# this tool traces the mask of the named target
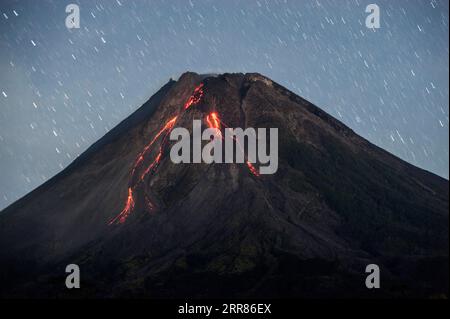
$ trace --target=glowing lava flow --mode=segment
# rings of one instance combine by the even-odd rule
[[[110,225],[116,222],[121,223],[125,222],[125,221],[133,209],[135,205],[135,202],[133,196],[133,192],[131,187],[129,187],[128,190],[128,195],[126,204],[122,211],[114,218],[110,220],[109,225]]]
[[[216,129],[216,133],[215,133],[218,138],[222,138],[223,140],[222,134],[220,130],[220,121],[217,113],[216,112],[212,112],[206,116],[206,121],[209,127],[212,128]]]
[[[145,146],[143,150],[138,156],[135,162],[132,170],[131,177],[133,177],[136,170],[139,166],[144,160],[144,156],[157,139],[161,136],[161,134],[168,130],[170,131],[172,129],[176,122],[177,118],[177,116],[175,116],[167,122],[164,126],[155,136],[151,141],[150,143]]]
[[[208,115],[206,120],[207,120],[208,125],[212,128],[219,128],[219,124],[217,123],[221,123],[224,127],[228,128],[230,127],[220,120],[217,114],[217,113],[214,112],[209,115]],[[260,174],[254,166],[246,158],[246,164],[249,169],[249,171],[255,176],[259,178]],[[233,138],[237,144],[240,148],[243,153],[245,154],[244,148],[242,146],[239,142],[234,136]],[[208,117],[212,116],[211,117],[211,118]]]
[[[204,93],[203,90],[203,83],[199,83],[201,84],[195,88],[193,92],[193,93],[185,104],[184,107],[185,110],[192,106],[193,105],[197,104],[201,99],[202,98]]]
[[[246,159],[246,163],[249,169],[252,174],[258,177],[260,176],[260,174],[252,164],[253,163],[251,163],[247,160]]]
[[[120,224],[124,223],[135,207],[135,201],[133,193],[134,189],[139,185],[150,172],[154,172],[162,159],[163,147],[165,144],[166,138],[172,130],[178,118],[178,115],[169,120],[158,132],[139,154],[136,159],[133,166],[130,178],[130,185],[128,189],[128,195],[127,200],[123,209],[117,216],[110,220],[109,225],[116,223]],[[151,147],[164,133],[163,141],[162,141],[158,152],[155,158],[147,167],[141,175],[136,183],[133,183],[135,174],[139,169]],[[192,94],[184,105],[184,110],[196,104],[200,101],[204,94],[203,87],[203,83],[200,83],[194,90]],[[151,202],[146,192],[144,196],[147,207],[151,210],[153,210],[155,206]]]
[[[156,157],[152,163],[148,166],[144,172],[140,177],[140,181],[143,181],[146,176],[149,172],[155,168],[156,168],[160,161],[162,156],[162,150],[161,147]]]
[[[211,112],[213,113],[208,114],[206,118],[206,120],[208,124],[209,127],[212,128],[220,129],[220,121],[216,112]]]
[[[174,117],[168,121],[165,125],[157,134],[153,139],[150,144],[150,146],[156,141],[163,132],[167,130],[171,130],[175,124],[178,117],[179,116],[176,116]]]

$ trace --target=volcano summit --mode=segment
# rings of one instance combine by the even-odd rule
[[[229,297],[420,297],[448,296],[448,181],[407,163],[372,144],[317,107],[260,74],[225,74],[214,76],[185,73],[176,81],[171,80],[134,113],[93,145],[62,172],[0,213],[0,297],[142,297],[146,298]],[[185,128],[192,137],[192,120],[199,120],[222,138],[226,128],[278,128],[278,170],[272,175],[259,174],[261,163],[242,152],[243,163],[172,163],[169,152],[176,142],[169,137],[174,128]],[[78,264],[81,274],[81,288],[69,290],[64,287],[67,264]],[[378,264],[381,274],[381,289],[367,289],[365,268],[368,264]]]

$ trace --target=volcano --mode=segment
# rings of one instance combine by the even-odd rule
[[[235,298],[432,297],[448,297],[449,201],[448,181],[407,163],[372,144],[317,107],[266,77],[256,73],[240,74],[204,75],[189,72],[166,84],[140,108],[93,145],[62,172],[0,213],[0,295],[4,298],[26,297],[33,298],[188,298],[231,297]],[[174,142],[169,137],[174,127],[183,127],[191,131],[193,120],[201,120],[204,126],[222,131],[227,127],[278,128],[279,162],[275,175],[258,174],[259,163],[245,159],[245,163],[173,163],[168,155]],[[64,286],[67,264],[78,264],[81,275],[81,289],[69,289]],[[379,265],[381,288],[367,289],[365,268],[370,264]]]

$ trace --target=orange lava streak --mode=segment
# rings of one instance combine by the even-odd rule
[[[216,112],[212,112],[206,116],[206,121],[209,127],[212,128],[217,129],[216,133],[214,134],[218,137],[223,139],[222,134],[220,130],[220,121],[217,113]]]
[[[160,136],[163,132],[167,130],[171,130],[175,124],[177,119],[177,116],[174,117],[168,121],[165,125],[157,134],[153,139],[149,145],[148,147],[152,145]]]
[[[162,149],[160,149],[155,159],[154,160],[147,168],[141,176],[140,179],[140,181],[144,181],[143,180],[148,173],[158,165],[161,159],[162,155]]]
[[[192,106],[193,105],[197,104],[201,99],[202,98],[204,93],[203,90],[203,83],[200,83],[194,90],[192,94],[189,98],[187,102],[185,103],[184,108],[185,110]]]
[[[142,158],[143,156],[153,144],[161,135],[161,134],[167,130],[168,130],[172,129],[175,124],[176,120],[177,120],[177,116],[175,116],[167,122],[164,126],[155,136],[151,141],[144,149],[141,153],[139,158],[138,159],[138,160]],[[142,159],[143,161],[143,158]]]
[[[143,162],[144,158],[144,155],[148,152],[149,148],[153,145],[156,140],[160,137],[162,133],[168,130],[170,131],[172,129],[176,122],[177,118],[177,116],[175,116],[167,122],[164,126],[155,136],[151,141],[149,144],[147,144],[143,150],[138,156],[135,162],[132,170],[131,177],[133,177],[139,165]]]
[[[149,144],[147,144],[143,150],[138,156],[133,166],[131,174],[132,179],[136,171],[139,166],[144,160],[144,156],[157,139],[161,136],[163,132],[171,130],[175,124],[177,119],[177,115],[167,122],[164,126],[154,137]],[[131,186],[128,189],[128,197],[125,206],[121,212],[114,218],[109,222],[109,225],[116,223],[123,223],[128,217],[131,212],[134,208],[135,204],[133,196],[133,192]],[[140,181],[154,168],[158,165],[161,159],[162,153],[162,149],[160,148],[159,152],[155,159],[147,168],[141,176]],[[153,207],[147,198],[147,204],[149,208],[153,209]]]
[[[247,160],[246,161],[247,167],[248,167],[250,171],[254,176],[259,177],[260,175],[260,174],[254,166]],[[215,117],[219,123],[220,122],[224,127],[230,127],[224,123],[218,118],[217,113],[212,113],[211,115],[215,114],[216,115]],[[237,144],[242,151],[243,152],[245,153],[243,147],[235,137],[233,137],[233,140],[236,141]],[[207,120],[208,122],[208,117]],[[208,123],[209,125],[209,122]],[[244,155],[245,157],[245,154]]]
[[[150,143],[144,150],[143,153],[146,153],[149,147],[160,137],[163,132],[168,131],[167,134],[169,134],[174,126],[176,122],[177,118],[177,116],[175,116],[165,124],[165,125],[157,134]],[[142,181],[144,177],[148,174],[149,171],[159,164],[162,154],[162,148],[160,147],[158,154],[155,159],[147,168],[141,176],[140,179]],[[142,159],[139,157],[137,162],[135,163],[140,164],[141,161],[142,163],[143,157]]]
[[[130,186],[128,189],[128,195],[126,204],[124,208],[120,213],[119,215],[118,215],[109,222],[109,226],[110,225],[116,222],[121,223],[119,224],[124,223],[127,218],[131,212],[135,205],[132,188]]]
[[[128,188],[128,197],[124,208],[117,216],[110,220],[109,225],[116,223],[124,223],[134,208],[135,206],[135,201],[133,195],[133,189],[136,185],[131,184],[136,171],[144,161],[145,156],[152,146],[165,131],[167,136],[173,128],[177,120],[178,116],[175,116],[167,122],[165,124],[139,154],[136,159],[133,166],[130,178],[130,184],[133,185]],[[204,94],[203,88],[204,84],[200,82],[184,105],[184,110],[198,103],[202,98]],[[138,183],[143,181],[147,174],[157,168],[161,160],[163,151],[163,144],[161,144],[158,153],[153,161],[140,176]],[[213,112],[206,118],[210,127],[220,129],[220,122],[217,113]],[[146,193],[144,198],[147,205],[150,210],[152,210],[156,207],[151,203]],[[221,137],[220,130],[219,132]]]
[[[251,173],[256,176],[259,177],[260,175],[259,173],[253,165],[247,160],[246,163]]]
[[[216,112],[213,112],[208,115],[207,114],[206,120],[208,124],[209,127],[212,128],[220,129],[220,125],[218,115]]]

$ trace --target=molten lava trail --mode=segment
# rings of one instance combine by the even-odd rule
[[[144,161],[144,157],[150,149],[150,148],[154,143],[164,132],[171,131],[171,130],[175,124],[177,119],[177,115],[167,122],[164,126],[154,137],[149,144],[146,145],[143,150],[138,156],[136,160],[132,170],[131,177],[133,177],[135,172],[143,161]]]
[[[222,134],[220,130],[220,120],[218,115],[217,112],[212,112],[206,116],[206,120],[207,124],[209,127],[210,128],[216,129],[216,133],[215,133],[217,137],[223,139]]]
[[[133,192],[131,187],[129,187],[128,190],[128,195],[126,203],[124,208],[123,209],[117,216],[110,220],[109,224],[118,223],[124,223],[125,221],[128,217],[134,207],[135,203],[133,196]]]
[[[246,159],[246,163],[249,169],[252,174],[258,177],[260,176],[260,174],[252,164],[253,163],[251,163],[247,160]]]
[[[138,155],[134,163],[130,176],[130,185],[128,188],[128,196],[123,210],[115,217],[109,221],[109,225],[114,224],[121,224],[125,222],[135,207],[135,200],[134,191],[144,180],[149,173],[155,172],[162,158],[164,146],[166,145],[167,137],[172,130],[179,116],[178,114],[165,123],[165,124],[155,135],[151,140]],[[134,182],[136,173],[141,167],[145,160],[146,156],[151,150],[152,145],[162,136],[162,140],[158,152],[153,160],[145,169],[142,174],[139,175],[137,182]],[[203,87],[204,83],[200,83],[194,90],[190,97],[184,105],[183,111],[200,102],[204,94]],[[144,187],[144,199],[149,210],[153,210],[155,206],[150,200],[148,195]]]
[[[157,166],[160,162],[162,155],[162,149],[161,147],[156,157],[152,163],[148,166],[140,177],[140,181],[143,181],[147,174],[154,169],[156,169]]]
[[[203,87],[203,83],[199,83],[201,84],[195,88],[193,93],[185,104],[184,107],[185,110],[192,106],[193,105],[197,104],[200,101],[204,94]]]
[[[259,177],[260,175],[260,173],[258,171],[251,162],[250,162],[245,154],[244,148],[234,136],[233,139],[239,147],[244,154],[246,164],[249,170],[254,176]],[[216,116],[215,116],[218,122],[220,122],[225,128],[229,128],[229,126],[219,119],[216,113]],[[208,126],[209,124],[211,128],[212,127],[209,123],[208,121]],[[211,113],[212,116],[215,113]],[[216,124],[217,128],[219,127]],[[223,136],[222,139],[224,139]]]

